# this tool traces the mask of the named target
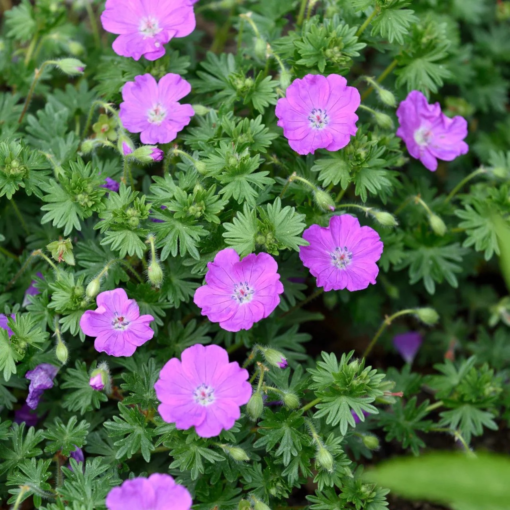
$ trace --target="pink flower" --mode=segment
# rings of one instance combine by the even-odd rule
[[[155,384],[156,394],[161,403],[158,409],[164,421],[175,424],[177,429],[188,429],[194,426],[197,434],[202,437],[207,438],[219,435],[223,429],[228,430],[232,428],[236,420],[240,418],[240,406],[247,403],[252,393],[252,387],[247,381],[249,377],[248,371],[239,367],[237,362],[229,363],[227,351],[216,345],[205,346],[198,344],[183,350],[181,363],[176,357],[168,361],[161,371],[159,380]]]
[[[404,141],[411,156],[420,160],[428,170],[433,171],[437,170],[437,159],[452,161],[457,157],[467,153],[469,149],[467,144],[463,141],[468,133],[466,120],[460,116],[449,118],[442,113],[439,103],[429,105],[424,95],[418,91],[411,91],[405,100],[401,102],[396,112],[400,126],[396,133]]]
[[[8,325],[8,317],[4,314],[0,314],[0,328],[6,330],[9,338],[13,335],[13,332]],[[15,318],[15,314],[11,314],[11,318]]]
[[[58,368],[53,365],[44,363],[38,365],[32,370],[27,372],[24,377],[30,380],[29,389],[29,393],[26,400],[26,404],[32,409],[37,409],[40,400],[45,390],[53,388],[54,380],[58,372]]]
[[[125,156],[132,154],[134,150],[131,146],[130,144],[129,144],[125,141],[123,141],[122,144],[122,151]]]
[[[303,263],[317,279],[317,287],[324,287],[325,291],[346,289],[352,291],[366,289],[370,283],[375,284],[379,269],[376,263],[379,259],[383,250],[383,245],[377,232],[368,226],[361,227],[357,219],[347,214],[333,216],[328,227],[313,225],[303,233],[303,238],[311,244],[305,247],[301,246],[299,255]]]
[[[113,488],[106,497],[106,506],[108,510],[190,510],[192,503],[191,497],[187,489],[183,486],[175,483],[174,479],[170,475],[164,474],[154,474],[147,478],[136,478],[124,481],[120,487]]]
[[[302,155],[314,153],[316,149],[325,149],[331,151],[336,151],[346,146],[357,131],[356,122],[359,118],[355,113],[360,104],[360,95],[356,88],[348,86],[345,78],[339,75],[333,74],[326,77],[319,75],[307,75],[302,79],[296,79],[287,89],[285,98],[279,99],[276,108],[276,115],[279,119],[278,126],[282,127],[292,149]]]
[[[278,268],[276,261],[272,256],[266,253],[250,254],[240,261],[239,256],[235,250],[230,248],[219,251],[213,262],[208,264],[208,271],[205,277],[206,284],[196,290],[194,297],[195,304],[202,309],[202,315],[206,315],[210,321],[219,323],[220,327],[228,331],[236,332],[242,329],[250,329],[254,323],[268,317],[278,305],[280,301],[279,294],[283,293],[284,289],[277,272]]]
[[[105,182],[106,183],[101,186],[102,187],[114,192],[118,192],[120,187],[120,183],[109,177],[105,177]]]
[[[155,319],[150,315],[140,315],[138,306],[135,300],[128,299],[126,292],[121,288],[100,293],[96,299],[98,307],[95,311],[87,311],[81,316],[80,327],[85,334],[92,337],[97,337],[93,345],[98,352],[105,352],[109,355],[118,357],[123,356],[130,356],[135,352],[137,347],[141,346],[153,337],[154,332],[148,324]]]
[[[393,338],[393,342],[394,346],[400,354],[404,360],[408,363],[412,363],[423,341],[422,335],[418,332],[409,332],[397,335]]]
[[[89,386],[93,389],[97,391],[101,391],[104,389],[105,385],[103,381],[102,375],[98,373],[90,378],[89,382]]]
[[[151,154],[151,158],[156,162],[162,161],[164,158],[164,153],[161,149],[157,148],[154,148]]]
[[[107,0],[105,9],[101,17],[103,27],[106,31],[120,35],[113,43],[114,52],[122,56],[131,57],[138,61],[143,54],[147,60],[156,60],[165,54],[164,44],[168,43],[172,38],[184,37],[193,32],[196,23],[192,5],[186,0]]]
[[[194,113],[192,106],[188,104],[181,104],[177,101],[190,93],[191,87],[189,83],[177,74],[168,73],[158,83],[152,75],[148,74],[136,76],[134,82],[127,82],[122,89],[123,101],[120,106],[120,116],[123,126],[132,133],[141,133],[141,141],[145,144],[167,143],[175,139],[177,135],[189,122]]]

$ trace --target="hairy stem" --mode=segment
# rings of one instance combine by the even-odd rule
[[[0,246],[0,253],[4,254],[6,256],[15,260],[19,260],[19,257],[12,253],[8,250]]]
[[[90,22],[93,35],[95,42],[97,48],[100,48],[101,44],[100,35],[97,20],[91,3],[86,0],[85,5]]]
[[[368,16],[364,23],[361,26],[356,33],[356,36],[359,37],[365,30],[374,18],[379,13],[380,9],[379,5],[377,5],[374,9],[372,13]]]
[[[11,198],[10,202],[13,209],[27,235],[31,234],[30,233],[26,222],[15,201],[14,198]]]
[[[25,101],[24,107],[22,112],[18,120],[18,124],[21,124],[25,115],[27,111],[33,95],[37,84],[39,80],[46,65],[55,63],[55,61],[45,61],[40,68],[35,70],[34,74],[34,78],[31,85],[29,92]]]
[[[397,59],[394,59],[388,66],[381,74],[377,79],[377,83],[382,83],[387,76],[394,70],[398,63]],[[368,98],[375,88],[371,87],[370,87],[362,94],[361,99],[363,101]]]
[[[458,183],[446,198],[444,203],[446,204],[450,202],[452,199],[460,190],[465,184],[478,175],[488,172],[487,171],[484,167],[482,167],[467,176]]]
[[[316,405],[321,402],[322,398],[317,398],[312,401],[304,406],[300,409],[302,413],[306,412],[307,411]]]
[[[301,3],[297,21],[297,25],[300,26],[301,26],[304,20],[304,18],[308,1],[309,0],[301,0]]]

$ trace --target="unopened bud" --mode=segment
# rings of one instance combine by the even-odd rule
[[[274,349],[270,348],[259,347],[267,362],[271,365],[282,369],[287,367],[288,364],[286,359],[281,352]]]
[[[393,121],[390,116],[382,112],[376,111],[375,110],[373,114],[375,120],[378,125],[379,126],[384,129],[393,129],[394,127]]]
[[[61,340],[57,342],[56,351],[56,356],[59,361],[63,364],[66,364],[68,359],[68,350],[65,344]]]
[[[440,236],[444,236],[447,230],[447,228],[444,222],[439,216],[434,214],[430,214],[429,217],[429,222],[432,229],[436,234]]]
[[[103,362],[98,365],[98,367],[91,372],[89,382],[89,386],[96,391],[102,391],[106,388],[107,392],[109,392],[110,386],[110,377],[109,370],[107,364]]]
[[[335,203],[333,199],[329,193],[320,189],[317,189],[314,194],[315,200],[320,209],[324,211],[329,212],[335,211]]]
[[[87,285],[85,293],[88,298],[93,299],[96,297],[99,292],[100,288],[100,278],[96,277]]]
[[[97,375],[91,377],[89,381],[89,386],[93,389],[97,391],[101,391],[104,389],[104,385],[101,374],[95,374]]]
[[[291,392],[286,392],[283,397],[283,401],[285,406],[290,409],[295,409],[299,407],[300,403],[299,399],[295,393]]]
[[[333,470],[334,461],[333,457],[329,451],[325,447],[321,445],[318,450],[316,460],[319,465],[327,471],[332,472]]]
[[[380,445],[379,441],[377,437],[373,435],[363,435],[362,441],[365,446],[366,447],[370,450],[378,450]]]
[[[262,396],[259,391],[252,395],[247,405],[247,412],[250,418],[255,421],[260,417],[263,411],[263,400]]]
[[[203,116],[207,115],[211,110],[211,108],[206,107],[206,106],[194,104],[192,107],[196,115]]]
[[[59,241],[55,241],[51,243],[46,246],[51,253],[53,258],[60,263],[63,261],[72,266],[76,265],[73,253],[73,248],[72,243],[70,239],[60,239]]]
[[[380,86],[377,90],[378,95],[381,101],[385,104],[391,107],[395,107],[396,105],[396,99],[393,93],[388,90],[381,87]]]
[[[203,161],[195,160],[194,165],[197,171],[201,174],[205,173],[206,169],[206,165]]]
[[[94,150],[95,145],[96,145],[94,140],[90,139],[85,139],[81,145],[81,152],[84,154],[88,154]]]
[[[281,71],[279,78],[280,84],[280,86],[284,92],[289,86],[291,82],[292,78],[290,71],[285,68]]]
[[[131,155],[134,151],[135,150],[131,141],[126,140],[121,137],[120,139],[119,137],[119,149],[122,154],[122,155],[126,156]]]
[[[225,445],[221,445],[222,449],[230,456],[236,461],[249,461],[250,459],[246,453],[242,448],[238,447],[233,447],[229,445],[223,444]]]
[[[417,308],[415,311],[416,316],[425,324],[429,325],[433,325],[437,323],[439,319],[439,314],[432,308],[426,307],[424,308]]]
[[[141,163],[152,163],[156,161],[160,161],[164,158],[164,154],[162,150],[154,146],[142,146],[133,151],[129,156]]]
[[[259,500],[257,500],[254,505],[254,510],[272,510],[266,504]]]
[[[399,224],[398,223],[395,217],[391,214],[387,212],[383,211],[373,211],[372,214],[375,219],[383,226],[388,227],[395,227]]]
[[[267,59],[266,52],[267,43],[260,37],[255,38],[254,52],[257,58],[263,60]]]
[[[71,58],[65,58],[56,61],[56,65],[67,75],[78,75],[83,74],[85,67],[86,67],[84,63],[77,59]]]
[[[84,46],[80,43],[76,41],[69,41],[68,46],[69,52],[74,56],[78,56],[84,53]]]
[[[148,277],[150,282],[154,287],[159,288],[163,281],[164,276],[163,271],[160,264],[156,260],[152,260],[152,261],[148,267]]]

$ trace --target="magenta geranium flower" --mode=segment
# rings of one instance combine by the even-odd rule
[[[422,335],[418,332],[409,332],[397,335],[393,338],[393,342],[394,346],[400,354],[404,360],[408,363],[412,363],[423,341]]]
[[[219,251],[213,262],[208,264],[208,271],[205,277],[206,284],[196,290],[194,297],[194,303],[202,309],[202,315],[206,315],[210,321],[219,323],[220,327],[228,331],[236,332],[243,329],[248,330],[257,322],[269,316],[278,305],[280,301],[279,294],[283,293],[284,289],[277,272],[278,267],[274,258],[267,253],[253,254],[248,255],[241,261],[236,251],[232,247]]]
[[[113,44],[114,51],[121,56],[131,57],[138,61],[143,54],[147,60],[156,60],[165,54],[164,44],[168,43],[172,38],[184,37],[190,34],[195,28],[196,23],[192,4],[187,0],[107,0],[105,9],[101,17],[103,27],[106,31],[119,35]]]
[[[14,422],[19,424],[26,423],[27,427],[35,427],[38,422],[38,417],[26,403],[21,406],[21,408],[15,411],[14,416],[15,414]]]
[[[279,119],[278,126],[282,127],[292,149],[302,155],[314,153],[316,149],[325,149],[331,151],[336,151],[346,146],[357,131],[356,122],[359,118],[355,113],[360,104],[360,95],[356,88],[348,86],[345,78],[339,75],[333,74],[326,77],[319,75],[307,75],[302,79],[297,79],[286,89],[286,97],[279,99],[276,108],[276,115]]]
[[[9,338],[13,335],[13,331],[11,329],[8,325],[8,317],[4,314],[0,314],[0,328],[6,330]],[[14,313],[13,315],[12,313],[11,318],[15,319],[15,317]]]
[[[167,143],[175,139],[177,135],[189,122],[194,113],[192,106],[188,104],[179,104],[179,100],[189,94],[191,87],[189,83],[177,74],[168,73],[158,83],[152,75],[148,74],[136,76],[134,82],[127,82],[122,89],[123,101],[120,106],[120,118],[124,127],[132,133],[141,133],[141,141],[145,144]],[[152,158],[156,161],[160,161],[155,157],[158,153]]]
[[[368,226],[361,227],[358,220],[354,217],[347,214],[338,216],[333,216],[328,227],[321,227],[315,224],[303,232],[303,238],[310,243],[309,246],[301,246],[299,255],[303,263],[317,279],[317,287],[324,287],[325,291],[346,289],[350,291],[355,291],[367,288],[369,284],[375,284],[379,269],[376,263],[382,255],[383,245],[377,232]]]
[[[137,350],[135,349],[153,338],[154,332],[149,325],[154,319],[151,315],[140,315],[138,305],[134,299],[128,299],[126,292],[119,288],[114,290],[100,293],[96,299],[98,309],[86,311],[81,317],[80,326],[83,332],[90,337],[97,337],[93,345],[98,352],[105,352],[109,355],[118,357],[123,356],[130,356]]]
[[[428,170],[435,171],[438,165],[437,159],[451,161],[457,157],[468,152],[468,145],[463,141],[468,133],[467,120],[460,116],[450,118],[443,114],[439,103],[429,104],[423,94],[418,91],[411,91],[405,100],[401,102],[396,112],[400,126],[396,133],[405,143],[408,150],[412,157],[419,159]]]
[[[27,372],[24,377],[30,380],[29,389],[29,393],[26,400],[28,407],[32,409],[36,409],[45,390],[53,388],[54,382],[54,378],[58,372],[58,368],[50,364],[45,363],[37,365],[33,370]]]
[[[229,430],[240,417],[240,406],[248,402],[252,393],[252,387],[247,381],[249,377],[248,371],[239,367],[237,362],[230,363],[226,350],[216,345],[205,346],[198,344],[184,350],[181,356],[182,362],[175,358],[168,361],[160,372],[160,377],[155,386],[156,394],[161,403],[158,409],[161,416],[167,423],[175,423],[177,429],[188,429],[194,426],[198,435],[207,438],[219,435],[222,430]]]
[[[106,183],[101,186],[102,187],[114,192],[118,192],[120,187],[120,183],[109,177],[105,177],[105,182]]]
[[[34,296],[40,294],[40,293],[39,289],[35,286],[37,284],[37,280],[32,280],[30,285],[25,292],[24,298],[23,300],[22,307],[26,307],[27,305],[31,304],[30,296]],[[43,274],[37,271],[36,276],[41,279],[44,279]]]
[[[154,474],[147,478],[136,478],[124,481],[120,487],[113,488],[106,497],[106,506],[108,510],[190,510],[192,503],[191,497],[187,489],[183,486],[175,483],[174,479],[170,475],[164,474]]]

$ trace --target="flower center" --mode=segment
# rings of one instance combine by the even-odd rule
[[[160,125],[163,121],[167,115],[167,111],[166,110],[161,104],[157,103],[153,108],[149,110],[148,115],[148,122],[152,124]]]
[[[429,128],[422,126],[414,132],[414,139],[416,143],[420,146],[428,146],[432,137],[432,132]]]
[[[308,119],[310,122],[310,126],[314,129],[321,130],[325,128],[329,122],[329,117],[326,110],[314,108],[308,117]]]
[[[147,16],[141,20],[139,28],[139,32],[146,38],[153,37],[157,34],[163,30],[159,26],[159,22],[155,17],[151,16]]]
[[[334,251],[330,253],[332,261],[333,266],[339,269],[345,269],[351,264],[352,260],[352,252],[349,251],[347,247],[336,247]]]
[[[234,290],[232,295],[232,299],[237,301],[240,304],[244,304],[249,302],[253,299],[254,289],[246,282],[241,282],[234,285]]]
[[[119,330],[124,331],[129,325],[129,321],[127,321],[125,317],[115,314],[114,320],[112,321],[112,325],[114,330]]]
[[[193,394],[195,403],[204,406],[208,406],[215,401],[214,392],[213,388],[206,384],[202,384],[195,389]]]

